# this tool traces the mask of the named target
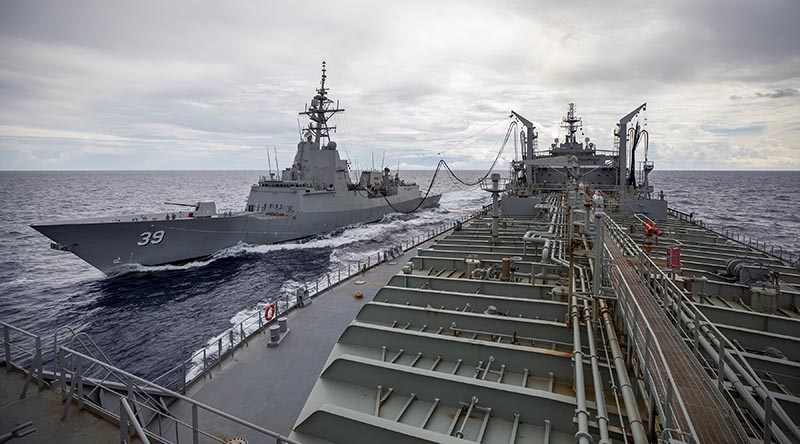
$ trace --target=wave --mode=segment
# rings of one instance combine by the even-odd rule
[[[282,311],[296,303],[296,290],[306,287],[307,283],[294,280],[284,282],[278,293],[284,296],[278,296],[260,301],[255,306],[241,310],[230,318],[230,328],[210,338],[203,347],[193,353],[185,378],[189,381],[199,374],[203,369],[203,349],[207,350],[206,357],[211,361],[215,360],[220,351],[225,354],[230,348],[229,331],[233,331],[235,341],[239,341],[242,333],[247,337],[257,329],[259,325],[258,318],[271,302],[278,304],[278,310]],[[219,349],[220,339],[222,339],[222,350]],[[238,327],[239,323],[243,326]],[[280,303],[276,302],[280,299]]]
[[[463,190],[459,191],[448,192],[443,194],[440,200],[440,205],[447,204],[455,202],[459,202],[477,200],[486,200],[489,195],[487,192],[480,190]]]
[[[472,191],[455,191],[444,194],[438,207],[427,209],[413,214],[389,213],[378,222],[369,224],[356,224],[300,242],[268,245],[239,245],[220,252],[215,258],[232,255],[249,254],[266,254],[277,251],[292,250],[332,249],[330,264],[326,273],[336,273],[338,269],[348,268],[353,264],[369,256],[374,256],[388,247],[421,235],[435,226],[450,223],[452,219],[463,216],[479,208],[487,199],[487,194],[479,190]],[[312,284],[294,279],[288,279],[282,283],[280,289],[274,293],[272,298],[259,301],[255,306],[241,310],[232,316],[229,321],[232,328],[249,319],[254,319],[271,302],[281,299],[280,306],[294,304],[296,291]],[[200,354],[193,358],[191,368],[187,376],[190,379],[202,369],[202,358]],[[208,339],[207,346],[216,344],[219,338],[227,334],[227,331]],[[257,327],[257,323],[251,323],[244,328],[246,335]]]
[[[339,247],[363,240],[366,237],[371,237],[376,231],[375,224],[371,224],[365,225],[359,224],[340,229],[330,233],[319,235],[305,241],[266,245],[250,245],[244,244],[228,250],[250,253],[266,253],[277,251],[303,249],[334,248]]]
[[[22,276],[24,277],[19,277],[15,279],[9,280],[11,281],[0,282],[0,288],[4,287],[23,286],[36,283],[40,280],[32,277]]]
[[[175,265],[171,264],[152,266],[137,264],[128,264],[121,268],[119,272],[113,274],[112,276],[117,276],[132,273],[152,273],[168,271],[181,271],[190,270],[206,266],[225,256],[225,249],[209,258]]]
[[[427,209],[412,215],[397,213],[391,213],[384,216],[380,221],[374,223],[350,225],[332,232],[316,236],[306,241],[267,245],[243,245],[231,248],[228,252],[265,253],[276,251],[303,249],[336,248],[374,239],[378,236],[390,233],[395,234],[436,224],[450,223],[450,221],[442,218],[442,214],[450,214],[451,210],[443,205],[439,207]],[[465,213],[480,205],[483,195],[472,191],[459,191],[444,194],[442,199],[446,204],[459,204],[445,206],[459,209],[458,213]],[[469,202],[473,205],[462,205]],[[455,218],[462,214],[457,214]],[[412,233],[416,235],[421,233]]]

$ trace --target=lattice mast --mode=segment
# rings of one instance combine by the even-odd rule
[[[560,127],[566,130],[566,144],[572,144],[577,143],[576,134],[577,130],[581,127],[582,123],[582,119],[575,115],[575,103],[569,103],[568,112],[566,116],[562,118],[562,123]]]
[[[310,120],[308,127],[304,128],[304,135],[307,140],[319,143],[324,138],[330,140],[329,134],[336,131],[336,126],[328,126],[328,122],[333,115],[338,112],[343,112],[346,110],[339,108],[338,100],[335,104],[332,100],[328,98],[327,93],[329,89],[325,87],[326,75],[326,61],[322,62],[320,87],[317,89],[317,93],[311,101],[311,106],[306,108],[304,112],[298,113],[301,115],[306,115]]]

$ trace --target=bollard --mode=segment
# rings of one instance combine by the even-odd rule
[[[288,330],[288,318],[284,316],[285,317],[282,317],[278,318],[278,322],[280,334],[285,334]]]
[[[270,342],[267,347],[275,347],[279,345],[280,338],[280,334],[281,334],[279,325],[271,325],[269,328],[270,338]]]

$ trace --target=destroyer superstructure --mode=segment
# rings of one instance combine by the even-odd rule
[[[328,97],[326,67],[323,61],[321,83],[309,105],[301,114],[311,121],[303,131],[292,166],[280,172],[280,177],[263,176],[251,188],[245,210],[217,212],[215,202],[199,202],[184,210],[152,214],[141,214],[36,223],[31,226],[54,241],[52,248],[72,252],[101,271],[110,274],[130,269],[132,265],[150,266],[183,262],[208,257],[221,250],[240,244],[270,244],[306,238],[353,224],[375,222],[387,214],[398,211],[407,212],[436,205],[441,195],[421,193],[418,184],[406,182],[386,168],[382,171],[364,171],[356,182],[351,181],[348,161],[340,158],[336,142],[331,140],[331,133],[337,129],[327,123],[333,115],[344,111]]]

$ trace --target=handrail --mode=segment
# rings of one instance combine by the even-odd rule
[[[36,375],[38,388],[42,389],[45,384],[43,370],[42,343],[41,338],[33,333],[5,322],[0,322],[3,330],[3,359],[9,371],[13,367],[19,369],[28,374],[19,398],[24,399],[31,382],[34,375]],[[14,331],[21,334],[29,340],[33,340],[33,350],[27,349],[14,344],[11,339],[11,332]],[[13,351],[19,352],[22,356],[22,362],[19,357],[16,360]],[[26,371],[25,365],[28,359],[30,359],[30,365]]]
[[[127,397],[120,397],[120,439],[122,444],[129,444],[128,423],[130,421],[134,427],[137,435],[143,444],[150,444],[148,437],[130,405]]]
[[[772,435],[781,443],[789,444],[792,440],[800,441],[800,430],[783,409],[738,349],[705,315],[659,266],[633,242],[625,242],[624,239],[631,239],[613,219],[605,218],[607,229],[620,247],[624,244],[639,260],[641,275],[645,275],[645,282],[664,303],[662,308],[676,327],[689,339],[693,341],[695,354],[699,357],[700,353],[699,344],[713,358],[717,358],[717,387],[722,397],[724,390],[723,380],[727,379],[737,392],[745,401],[753,417],[761,428],[766,443]],[[723,396],[732,409],[740,408],[732,398]],[[745,386],[746,383],[763,403],[762,405]],[[784,429],[790,433],[791,439],[784,434]],[[736,373],[746,380],[744,385]],[[706,374],[707,379],[711,381],[711,376]]]
[[[28,336],[33,338],[37,337],[37,335],[24,329],[15,326],[5,322],[0,322],[0,325],[16,331],[23,334],[23,335]]]
[[[694,225],[707,230],[731,240],[786,262],[795,267],[800,269],[800,254],[785,250],[780,246],[776,249],[775,245],[770,244],[724,228],[716,229],[713,224],[702,221],[693,218],[693,214],[688,214],[679,210],[668,207],[667,211],[669,215],[674,217],[682,221],[688,222]]]
[[[36,376],[37,384],[40,389],[46,385],[54,389],[51,384],[45,381],[45,359],[46,355],[41,336],[5,322],[0,322],[3,329],[4,357],[8,367],[15,367],[27,374],[25,383],[20,394],[20,399],[24,399],[34,376]],[[70,347],[76,338],[91,356],[96,358],[92,351],[79,336],[86,338],[96,349],[109,365],[113,365],[100,348],[87,333],[77,332],[65,326],[73,335]],[[91,396],[108,378],[111,374],[110,372],[94,377],[90,373],[94,365],[82,370],[82,376],[87,379],[91,378],[95,387],[85,396]],[[48,373],[48,378],[56,377],[59,373],[56,361],[58,350],[56,339],[57,333],[64,328],[59,328],[54,336],[53,359],[46,362],[52,365],[52,372]],[[34,342],[30,346],[32,350],[15,344],[11,337],[10,331],[18,332]],[[135,393],[147,403],[151,404],[156,408],[161,408],[157,400],[145,391],[138,391],[134,389]],[[30,360],[30,366],[26,369],[26,363],[20,362],[19,357],[15,359],[13,351],[17,351],[23,356],[25,361]]]
[[[667,433],[670,440],[673,432],[681,436],[689,436],[692,443],[699,443],[698,436],[664,354],[659,341],[628,283],[617,264],[610,264],[616,272],[612,274],[611,278],[617,288],[624,290],[618,296],[624,319],[632,321],[626,324],[628,336],[632,341],[636,354],[641,366],[640,370],[644,370],[645,382],[653,388],[653,393],[658,401],[656,405],[660,417],[664,418],[662,433]],[[644,352],[639,348],[635,344],[644,344]],[[673,401],[677,406],[677,411],[672,405]],[[638,323],[644,323],[644,328],[640,327]],[[641,342],[637,341],[639,335]]]
[[[283,316],[297,307],[297,302],[293,295],[285,294],[271,301],[276,304],[276,315],[274,320],[268,322],[264,317],[263,310],[259,309],[212,339],[202,348],[194,353],[188,358],[152,380],[178,391],[185,392],[186,388],[201,378],[240,346]],[[380,251],[345,267],[340,267],[323,275],[311,282],[306,282],[299,287],[309,289],[309,297],[313,299],[328,290],[361,273],[393,258],[389,251]],[[400,246],[403,251],[408,251],[425,242],[453,229],[456,224],[448,221],[426,231],[421,235],[402,242]],[[479,216],[482,211],[477,211],[455,220],[460,224]]]
[[[83,378],[81,374],[82,365],[84,361],[104,368],[114,373],[117,378],[128,381],[129,386],[134,385],[143,390],[148,390],[183,401],[192,406],[192,417],[191,424],[185,423],[172,416],[168,418],[179,424],[191,427],[195,443],[200,433],[209,438],[219,440],[214,435],[202,431],[199,427],[198,412],[201,410],[220,417],[256,432],[276,439],[279,444],[301,444],[296,441],[270,430],[222,411],[164,387],[158,385],[82,353],[72,350],[65,346],[59,346],[59,355],[63,356],[62,363],[70,356],[75,362],[75,370],[70,369],[65,365],[61,370],[65,382],[68,378],[72,387],[70,389],[70,398],[77,387],[79,405],[85,404],[109,414],[119,421],[119,415],[109,411],[96,404],[90,399],[85,399],[82,395]],[[161,442],[170,442],[166,437],[156,435],[153,431],[141,431],[149,436],[157,436]],[[138,408],[151,408],[135,399],[130,399]],[[153,411],[157,416],[163,412]],[[66,409],[72,399],[68,399]]]
[[[133,375],[97,358],[77,332],[67,327],[73,335],[69,346],[58,343],[58,329],[53,336],[53,374],[57,377],[63,398],[67,401],[64,410],[65,415],[73,399],[77,398],[79,408],[88,405],[105,415],[117,419],[125,415],[132,419],[134,427],[139,431],[133,412],[151,411],[154,417],[165,418],[175,423],[176,433],[179,425],[191,428],[196,442],[199,433],[212,440],[220,441],[217,437],[197,429],[197,410],[204,410],[238,424],[277,439],[277,443],[299,444],[288,438],[194,400],[184,395],[188,383],[198,379],[202,374],[195,375],[193,379],[187,378],[187,364],[191,364],[192,360],[201,355],[207,365],[207,346],[176,367],[155,379],[168,380],[167,376],[179,369],[183,371],[178,391]],[[0,322],[4,333],[4,358],[7,366],[19,368],[28,374],[28,380],[25,385],[23,396],[33,375],[37,373],[40,387],[44,384],[41,337],[5,322]],[[212,365],[222,359],[268,323],[262,322],[261,311],[256,312],[216,338],[220,353],[215,358]],[[377,252],[377,262],[368,260],[364,268],[348,266],[346,273],[341,274],[341,268],[332,280],[330,272],[321,280],[315,280],[313,297],[369,268],[395,258],[386,251]],[[402,250],[407,251],[454,228],[467,220],[480,216],[483,212],[477,211],[450,225],[449,221],[401,244]],[[183,400],[192,405],[193,413],[192,424],[181,421],[157,402],[153,403],[153,395]],[[103,388],[121,398],[119,410],[111,411],[95,403],[89,393],[84,392],[84,381]],[[35,341],[35,350],[31,351],[15,344],[9,339],[12,331],[18,332]],[[13,356],[12,348],[33,357],[30,369],[26,370]],[[85,372],[94,367],[106,370],[106,375],[102,379],[92,378]],[[296,301],[291,301],[287,295],[282,298],[284,305],[282,314],[296,307]],[[146,429],[142,429],[140,437],[146,443],[148,437],[158,436],[158,441],[169,441]],[[83,346],[88,354],[77,351],[71,348],[76,339]],[[108,362],[107,357],[92,339],[87,335],[90,342]],[[222,339],[225,335],[230,338],[229,347],[223,350]],[[245,332],[256,322],[260,325],[256,330]],[[122,382],[107,380],[110,374]],[[71,367],[66,365],[68,357],[72,359]],[[121,392],[123,385],[127,390],[128,396]],[[239,331],[237,342],[233,332]],[[89,363],[88,368],[84,368],[84,363]]]
[[[108,364],[114,366],[114,364],[102,349],[87,332],[77,331],[70,326],[61,326],[53,333],[53,358],[54,362],[58,353],[58,335],[63,331],[67,331],[71,334],[68,347],[73,348],[76,340],[87,354]],[[86,396],[90,396],[100,388],[108,379],[113,374],[107,371],[106,373],[95,377],[95,387]],[[137,395],[141,397],[154,406],[153,408],[162,408],[154,397],[145,391],[137,391],[133,388]],[[84,369],[83,374],[86,378],[92,376],[90,373],[95,366]]]

